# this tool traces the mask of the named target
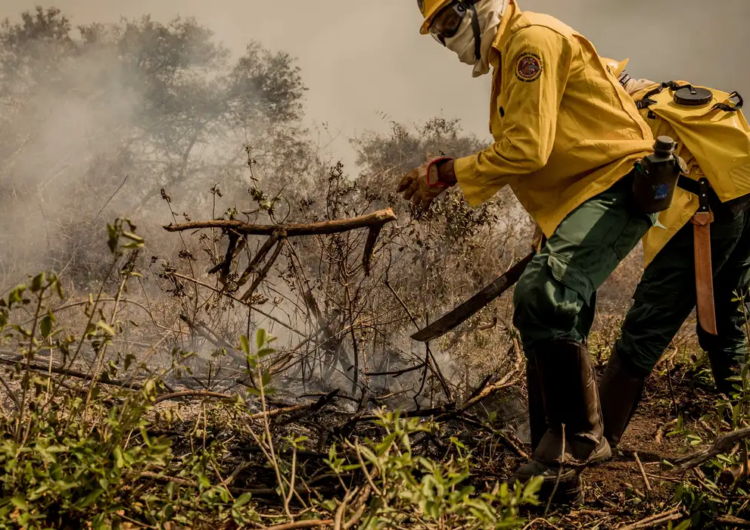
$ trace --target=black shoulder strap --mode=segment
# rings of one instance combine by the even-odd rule
[[[667,83],[662,83],[656,87],[645,94],[642,99],[636,102],[636,105],[639,110],[647,109],[647,108],[656,103],[656,101],[652,100],[651,97],[659,94],[670,85]]]
[[[635,104],[639,110],[647,109],[656,102],[652,97],[661,93],[664,89],[669,88],[672,92],[685,88],[692,88],[692,84],[680,85],[673,81],[668,82],[664,82],[647,93]],[[718,103],[713,106],[711,110],[721,110],[725,112],[737,112],[741,110],[744,104],[744,100],[738,92],[734,91],[730,95],[728,99],[728,103]]]
[[[674,92],[683,88],[692,88],[692,85],[688,84],[684,85],[680,85],[673,81],[664,82],[644,95],[642,99],[636,102],[636,107],[640,110],[646,109],[657,102],[650,97],[660,94],[664,89],[668,88]]]
[[[481,44],[482,36],[479,17],[476,7],[476,2],[472,2],[469,6],[472,12],[472,30],[474,34],[475,54],[475,59],[480,62],[481,59]]]
[[[741,95],[736,91],[731,93],[728,99],[729,103],[734,103],[734,105],[729,104],[725,103],[719,103],[715,104],[712,110],[716,109],[721,110],[727,112],[736,112],[742,109],[744,101]]]

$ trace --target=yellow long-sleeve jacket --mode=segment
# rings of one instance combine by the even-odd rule
[[[730,94],[710,88],[714,98],[710,103],[697,107],[686,107],[672,104],[672,94],[667,90],[655,97],[654,106],[640,110],[641,114],[655,136],[670,135],[678,144],[677,154],[684,159],[689,170],[689,177],[696,181],[705,176],[721,201],[726,202],[750,194],[750,127],[741,112],[729,113],[713,107],[717,103],[729,102]],[[697,196],[677,187],[671,207],[659,214],[659,225],[649,230],[643,240],[645,266],[648,266],[674,235],[686,225],[699,208],[699,200]],[[626,91],[638,102],[659,84],[648,80],[630,80],[625,86]],[[688,85],[686,81],[676,81],[679,86]]]
[[[606,190],[630,171],[636,161],[651,152],[654,140],[650,130],[640,117],[632,99],[603,65],[593,45],[577,32],[550,16],[520,11],[512,2],[503,19],[493,46],[492,62],[494,70],[490,115],[490,127],[495,143],[479,153],[456,160],[455,167],[458,183],[469,203],[474,207],[486,201],[508,184],[523,206],[549,238],[561,221],[580,204]]]

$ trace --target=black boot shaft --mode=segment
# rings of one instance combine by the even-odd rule
[[[613,449],[618,445],[641,399],[645,385],[646,376],[632,368],[618,353],[616,347],[613,350],[599,385],[599,392],[601,403],[604,426],[604,435]]]
[[[580,343],[559,340],[552,341],[544,348],[538,351],[535,359],[541,384],[548,427],[534,455],[534,460],[550,464],[562,458],[563,426],[565,431],[565,459],[572,463],[585,464],[592,458],[610,457],[609,448],[602,445],[603,429],[598,392],[593,364],[586,347]]]

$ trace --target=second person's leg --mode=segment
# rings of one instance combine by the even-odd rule
[[[606,437],[613,448],[618,444],[640,400],[646,379],[696,304],[693,232],[693,226],[689,224],[678,232],[647,268],[634,295],[634,302],[625,319],[621,337],[615,347],[600,384],[600,394]],[[731,303],[730,291],[750,282],[750,230],[745,236],[745,214],[739,218],[716,221],[711,228],[712,263],[714,271],[715,297],[719,335],[714,337],[699,331],[701,346],[709,353],[715,374],[730,364],[734,353],[744,346],[744,334],[739,323],[738,303]],[[727,379],[719,374],[717,382]]]

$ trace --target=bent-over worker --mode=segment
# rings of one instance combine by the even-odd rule
[[[645,382],[663,353],[697,304],[698,310],[697,334],[701,348],[707,352],[718,391],[730,397],[733,384],[730,380],[746,353],[745,321],[750,305],[743,313],[742,300],[747,304],[750,279],[750,128],[741,111],[742,99],[739,94],[692,86],[683,81],[664,83],[632,79],[624,70],[627,62],[604,61],[637,103],[645,120],[655,135],[669,135],[680,144],[678,151],[689,167],[689,177],[682,176],[671,207],[660,214],[660,226],[652,228],[644,239],[646,267],[623,325],[621,338],[617,341],[600,384],[605,436],[613,447],[618,444],[642,396]]]
[[[515,474],[521,482],[540,475],[544,480],[541,497],[549,496],[557,481],[560,462],[564,463],[555,501],[580,500],[580,468],[609,458],[612,453],[604,436],[594,368],[585,344],[595,312],[596,291],[658,219],[635,209],[630,199],[636,162],[651,154],[654,139],[631,98],[607,70],[593,45],[580,34],[551,16],[521,11],[516,0],[417,0],[424,19],[421,30],[458,55],[460,61],[472,67],[474,77],[493,72],[490,106],[490,127],[495,143],[477,154],[454,160],[444,158],[432,161],[405,176],[399,187],[405,198],[425,208],[446,189],[457,184],[472,207],[487,201],[507,185],[541,228],[548,240],[527,268],[515,290],[515,325],[520,332],[528,364],[529,381],[542,399],[532,403],[532,421],[542,422],[544,430],[530,461]]]

